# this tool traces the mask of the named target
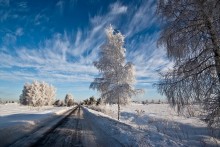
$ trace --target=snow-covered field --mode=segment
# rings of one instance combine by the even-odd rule
[[[183,115],[179,115],[167,104],[151,104],[145,105],[132,103],[134,104],[126,106],[121,106],[120,121],[117,121],[117,105],[88,106],[90,109],[84,108],[86,117],[90,120],[92,124],[101,129],[108,135],[113,137],[121,143],[130,146],[220,146],[220,129],[209,129],[204,121],[201,120],[202,116],[197,106],[192,106],[184,111]],[[72,107],[54,107],[50,106],[46,107],[36,108],[26,106],[22,106],[16,103],[0,105],[0,138],[1,146],[5,146],[9,145],[18,139],[38,129],[43,125],[47,124],[58,115],[62,116],[62,114],[69,110]]]
[[[120,116],[120,122],[124,123],[142,131],[158,133],[171,138],[175,141],[183,144],[187,146],[219,146],[220,144],[219,137],[220,139],[220,130],[215,128],[216,129],[209,129],[206,123],[200,119],[201,116],[199,111],[197,111],[196,106],[192,106],[185,111],[183,115],[180,115],[171,108],[170,108],[168,104],[150,104],[146,105],[138,104],[132,104],[128,106],[122,106]],[[105,105],[103,106],[88,106],[90,108],[103,112],[103,117],[106,113],[110,118],[117,119],[117,105]],[[97,114],[102,115],[102,113]],[[192,114],[194,115],[192,118]]]
[[[92,124],[99,127],[106,135],[110,136],[122,144],[122,146],[143,147],[171,147],[184,146],[184,145],[177,141],[175,141],[170,137],[160,133],[154,131],[148,130],[143,130],[137,129],[130,125],[125,124],[127,123],[120,122],[113,118],[100,112],[84,107],[87,118],[89,118]]]
[[[41,125],[53,119],[56,115],[60,115],[67,111],[73,107],[60,107],[46,106],[37,108],[33,108],[33,107],[19,105],[18,103],[10,103],[6,104],[1,104],[0,107],[0,139],[1,145],[6,145],[11,143],[21,137],[29,133]],[[5,143],[6,144],[3,144],[1,143]]]

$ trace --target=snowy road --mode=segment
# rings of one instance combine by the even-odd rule
[[[73,146],[95,146],[117,146],[124,146],[121,144],[116,140],[107,135],[100,129],[90,121],[90,118],[86,117],[87,116],[83,113],[83,109],[81,107],[77,107],[72,113],[69,117],[65,118],[58,126],[49,132],[34,144],[35,147],[42,146],[66,146],[64,147]]]

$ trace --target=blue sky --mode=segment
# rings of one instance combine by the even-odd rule
[[[160,22],[155,14],[156,8],[156,4],[154,0],[87,0],[29,0],[0,0],[0,68],[0,99],[18,99],[23,87],[24,83],[36,80],[42,80],[52,84],[57,88],[57,98],[63,99],[66,93],[72,93],[76,100],[82,100],[93,95],[98,97],[98,92],[89,89],[89,85],[94,78],[98,76],[98,72],[95,68],[92,63],[97,60],[99,48],[105,40],[105,36],[104,29],[111,24],[116,29],[126,36],[125,47],[127,50],[126,57],[127,61],[133,62],[136,68],[136,74],[137,80],[136,87],[144,89],[146,93],[133,98],[136,100],[153,99],[162,99],[163,97],[157,93],[156,88],[151,85],[159,79],[158,71],[166,70],[173,65],[166,59],[166,53],[163,47],[157,47],[156,43],[160,30]]]

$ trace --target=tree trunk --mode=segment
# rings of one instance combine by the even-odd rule
[[[211,19],[209,15],[206,15],[208,14],[204,11],[203,4],[202,2],[202,6],[203,14],[205,17],[206,24],[209,32],[210,33],[210,37],[213,47],[214,56],[215,64],[216,73],[218,78],[218,82],[220,85],[220,45],[218,43],[218,38],[216,34],[218,32],[214,29],[216,28],[212,25],[212,20],[214,20],[212,17]],[[219,108],[220,106],[220,95],[218,98],[219,104]]]
[[[220,46],[218,45],[218,41],[216,40],[218,40],[217,36],[215,32],[216,32],[213,27],[210,19],[207,15],[206,17],[207,25],[210,35],[211,40],[213,47],[214,56],[215,64],[216,72],[218,77],[218,81],[220,84]]]
[[[120,118],[120,103],[119,105],[120,101],[119,96],[118,97],[118,121]]]
[[[215,57],[215,62],[216,70],[218,78],[219,84],[220,82],[220,53],[218,51],[214,51]]]
[[[218,81],[220,85],[220,49],[216,43],[216,46],[213,47],[215,48],[214,51],[215,64],[216,72],[218,77]],[[219,106],[220,108],[220,95],[218,95],[218,100]]]

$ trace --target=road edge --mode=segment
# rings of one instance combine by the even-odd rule
[[[37,127],[34,131],[30,132],[24,136],[15,141],[11,144],[8,146],[12,147],[16,147],[18,146],[27,147],[32,146],[37,142],[44,136],[49,132],[58,126],[60,122],[64,121],[62,120],[69,116],[75,108],[76,109],[79,106],[76,106],[71,109],[68,110],[61,114],[55,116],[53,116],[57,118],[52,118],[52,120],[49,120],[43,124]]]

